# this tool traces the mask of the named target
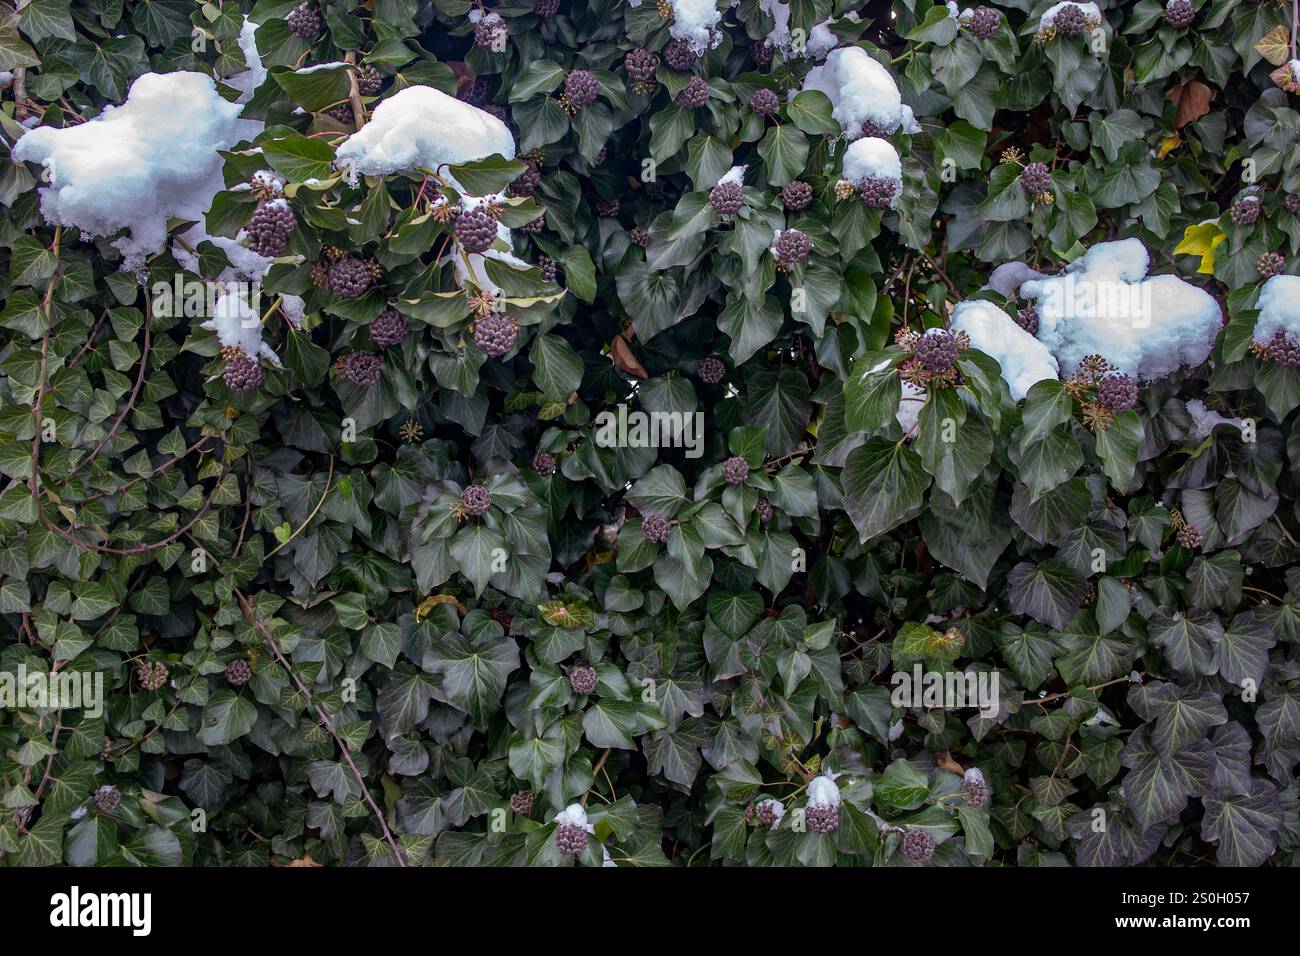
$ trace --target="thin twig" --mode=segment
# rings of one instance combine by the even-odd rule
[[[239,603],[242,614],[251,626],[259,633],[263,641],[279,663],[289,675],[320,723],[335,740],[367,803],[370,807],[379,825],[384,838],[392,851],[399,866],[404,867],[408,866],[405,855],[392,835],[384,815],[368,789],[364,778],[351,757],[350,749],[338,733],[327,713],[317,705],[310,692],[285,657],[273,635],[257,617],[250,600],[237,588],[234,593]]]

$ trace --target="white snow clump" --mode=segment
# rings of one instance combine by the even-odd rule
[[[842,166],[842,178],[852,183],[856,183],[867,177],[892,181],[901,183],[902,176],[901,161],[898,153],[894,146],[886,140],[875,137],[863,137],[853,141],[846,151]]]
[[[1197,440],[1202,441],[1210,436],[1216,426],[1221,424],[1233,427],[1240,431],[1244,424],[1242,419],[1224,416],[1218,412],[1208,409],[1204,402],[1198,399],[1192,399],[1185,402],[1185,407],[1193,422],[1193,434]]]
[[[89,236],[110,236],[124,229],[128,232],[113,244],[125,256],[127,268],[138,268],[148,256],[161,250],[166,240],[168,218],[201,220],[216,192],[224,188],[219,151],[237,144],[246,128],[239,119],[242,107],[221,97],[211,76],[184,71],[166,74],[146,73],[135,79],[122,106],[107,106],[101,115],[85,123],[67,128],[41,127],[26,133],[13,148],[14,159],[43,164],[49,185],[41,188],[41,211],[48,222],[78,229]]]
[[[669,32],[674,38],[685,41],[694,53],[700,56],[721,41],[720,33],[715,29],[720,19],[715,0],[670,0],[673,11],[673,19],[669,27]]]
[[[1057,361],[1043,344],[1023,329],[1005,312],[989,301],[973,299],[957,304],[954,310],[951,325],[952,330],[965,332],[969,338],[971,346],[987,354],[998,362],[1013,399],[1017,401],[1024,398],[1030,388],[1039,381],[1059,379]]]
[[[1074,2],[1074,0],[1066,0],[1053,5],[1044,12],[1040,20],[1040,29],[1050,28],[1054,23],[1057,15],[1061,10],[1069,6],[1077,6],[1087,21],[1098,22],[1102,20],[1101,11],[1095,2]]]
[[[483,159],[496,153],[511,160],[515,155],[515,142],[506,124],[490,114],[431,87],[411,86],[381,102],[363,128],[349,137],[336,151],[337,165],[351,177],[389,175],[417,168],[437,169],[445,164],[452,165]]]
[[[842,797],[838,786],[835,782],[835,777],[840,775],[822,774],[810,781],[807,788],[807,806],[812,807],[839,807],[842,801]]]
[[[1276,332],[1282,331],[1291,342],[1300,344],[1300,277],[1288,275],[1277,275],[1268,279],[1260,290],[1256,303],[1259,312],[1252,340],[1261,345],[1270,344]]]
[[[236,347],[242,350],[247,357],[263,357],[278,368],[281,364],[275,352],[261,339],[261,316],[250,303],[246,291],[238,288],[228,287],[217,298],[212,318],[201,324],[203,328],[214,331],[223,347]]]
[[[716,185],[720,185],[728,183],[743,186],[743,181],[745,173],[747,169],[747,165],[737,165],[732,167],[718,180]]]
[[[832,50],[827,57],[825,63],[810,70],[803,84],[803,90],[819,90],[831,100],[833,117],[840,122],[846,136],[853,140],[863,135],[862,124],[868,119],[876,126],[891,131],[901,125],[907,130],[915,122],[910,109],[903,105],[898,87],[887,69],[860,47],[850,46]]]
[[[1057,276],[1026,281],[1020,286],[1021,295],[1034,301],[1039,320],[1038,339],[1053,353],[1063,374],[1075,372],[1084,356],[1100,354],[1119,371],[1145,379],[1161,378],[1184,366],[1196,366],[1207,360],[1222,322],[1218,302],[1207,292],[1172,274],[1146,278],[1150,256],[1140,240],[1136,238],[1097,244]]]

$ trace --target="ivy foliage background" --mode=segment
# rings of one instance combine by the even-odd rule
[[[1192,26],[1175,29],[1154,0],[1103,4],[1102,43],[1035,36],[1046,2],[999,2],[1000,29],[980,39],[941,6],[792,0],[790,28],[821,24],[889,66],[921,131],[898,137],[904,189],[894,210],[836,196],[844,140],[826,98],[797,91],[814,60],[763,45],[773,22],[754,0],[721,7],[720,43],[684,73],[660,61],[653,84],[629,80],[624,57],[638,47],[664,55],[671,9],[618,1],[490,4],[509,30],[504,51],[481,48],[463,0],[320,2],[321,32],[308,43],[285,24],[294,2],[36,0],[0,8],[0,70],[6,71],[0,196],[0,670],[104,675],[104,710],[0,707],[0,860],[7,864],[262,865],[582,864],[649,865],[1290,865],[1300,836],[1295,769],[1300,756],[1300,575],[1296,571],[1299,372],[1248,351],[1262,253],[1297,266],[1300,115],[1271,75],[1294,30],[1289,3],[1196,0]],[[25,125],[75,126],[122,100],[141,73],[193,70],[227,80],[249,68],[237,39],[248,16],[268,75],[244,110],[264,131],[223,154],[225,183],[204,220],[211,236],[236,237],[258,205],[245,183],[268,167],[281,177],[297,228],[265,280],[265,338],[284,363],[247,394],[226,387],[220,343],[197,319],[159,315],[111,243],[47,224],[39,211],[39,168],[9,157]],[[1138,406],[1101,433],[1087,428],[1078,394],[1048,382],[1014,403],[991,358],[964,350],[958,386],[932,388],[914,426],[901,427],[898,329],[943,325],[954,302],[985,296],[992,268],[1012,259],[1052,272],[1098,241],[1140,237],[1159,271],[1187,276],[1221,300],[1226,324],[1209,363],[1142,386]],[[534,192],[503,201],[520,267],[486,266],[519,330],[504,355],[487,356],[470,330],[476,301],[440,253],[457,240],[432,203],[441,187],[420,171],[348,181],[333,165],[335,147],[378,103],[411,85],[428,85],[500,112],[541,176]],[[999,674],[1003,704],[996,714],[892,705],[889,677],[914,665]],[[704,451],[599,447],[594,417],[617,406],[705,415]],[[187,266],[168,248],[147,261],[147,283],[218,276],[229,263],[218,245],[202,243]],[[338,252],[376,263],[378,281],[362,296],[342,300],[311,274]],[[529,167],[498,157],[452,171],[479,194],[503,190]],[[745,165],[744,209],[728,223],[709,205],[709,190],[732,165]],[[824,769],[834,770],[838,826],[824,832],[794,826],[795,810],[825,801]],[[555,814],[577,802],[595,833],[576,855],[557,846]],[[812,239],[807,262],[783,272],[769,251],[774,230],[792,227]],[[1026,195],[1007,148],[1051,168],[1051,203]],[[573,113],[560,102],[567,72],[592,70],[598,97]],[[336,361],[358,350],[383,355],[378,382],[358,386]],[[391,305],[409,326],[398,345],[378,350],[370,325]],[[1255,425],[1198,435],[1189,400]],[[1234,222],[1228,210],[1247,188],[1263,202],[1257,223]],[[708,103],[693,110],[675,100],[693,75],[708,79]],[[807,208],[789,208],[781,189],[796,180],[812,186]],[[357,96],[356,65],[378,68],[380,91]],[[491,507],[466,515],[461,492],[484,485]],[[760,88],[781,94],[771,118],[749,106]],[[642,533],[648,515],[672,519],[666,543]],[[284,294],[305,300],[298,327],[277,306]],[[981,771],[988,799],[969,799],[968,768]],[[708,356],[726,363],[721,382],[699,373]],[[721,464],[736,456],[749,473],[733,484]]]

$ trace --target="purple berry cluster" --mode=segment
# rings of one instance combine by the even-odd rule
[[[368,387],[374,385],[380,378],[382,363],[381,357],[375,353],[364,351],[354,351],[348,353],[339,360],[338,367],[339,373],[343,379],[359,387]]]
[[[355,257],[345,256],[331,265],[328,274],[328,283],[332,292],[341,299],[354,299],[365,293],[370,287],[372,283],[371,271],[363,261]]]
[[[898,127],[898,122],[881,122],[872,118],[863,119],[860,127],[863,137],[887,139]]]
[[[724,219],[732,219],[743,207],[745,202],[742,188],[739,183],[724,181],[714,186],[710,192],[709,203]]]
[[[933,838],[926,830],[918,828],[908,828],[902,838],[901,851],[906,858],[915,863],[926,863],[933,857],[935,842]]]
[[[543,477],[548,477],[554,475],[557,469],[557,463],[556,458],[551,454],[543,451],[539,451],[534,454],[531,463],[533,470],[539,475]]]
[[[1127,374],[1116,372],[1109,372],[1102,377],[1098,384],[1098,402],[1113,411],[1124,411],[1132,408],[1136,405],[1138,393],[1136,380]]]
[[[252,676],[252,671],[248,662],[241,658],[233,661],[226,667],[225,678],[228,683],[237,687],[247,684]]]
[[[1169,0],[1165,8],[1164,15],[1169,25],[1177,29],[1182,29],[1190,25],[1195,16],[1195,9],[1189,0]]]
[[[477,517],[482,515],[488,511],[492,502],[491,494],[486,487],[480,484],[471,484],[462,491],[460,497],[461,506],[467,514]]]
[[[371,339],[378,348],[390,348],[398,344],[404,339],[408,327],[405,317],[394,308],[388,307],[383,310],[370,326]]]
[[[644,91],[648,86],[652,91],[656,81],[656,73],[659,63],[659,57],[651,51],[641,48],[632,49],[626,56],[624,64],[627,75],[635,87]]]
[[[360,66],[357,70],[358,91],[365,96],[375,96],[382,87],[382,75],[377,67],[367,64]]]
[[[891,208],[901,193],[901,181],[880,177],[869,176],[863,178],[856,183],[855,188],[865,204],[872,208],[880,209]]]
[[[782,230],[774,246],[774,253],[778,263],[788,268],[804,261],[811,252],[812,244],[808,236],[800,230],[792,228]]]
[[[243,394],[260,387],[264,381],[264,373],[257,360],[244,356],[239,356],[226,363],[223,373],[223,384],[232,391]]]
[[[698,375],[701,381],[707,384],[716,384],[722,381],[726,375],[726,367],[724,362],[716,357],[710,355],[701,360],[698,367]]]
[[[1300,344],[1293,343],[1282,329],[1278,329],[1263,351],[1264,357],[1275,363],[1290,367],[1300,366]]]
[[[961,788],[965,805],[976,808],[982,807],[987,803],[990,796],[990,790],[982,773],[976,768],[971,768],[964,773]]]
[[[662,515],[656,514],[648,514],[643,517],[641,530],[644,538],[649,541],[656,543],[663,543],[667,541],[670,534],[672,525],[669,519]]]
[[[696,54],[684,40],[670,40],[663,50],[664,62],[670,69],[679,72],[688,72],[692,70],[698,58]]]
[[[255,211],[246,229],[250,248],[261,256],[272,258],[282,255],[287,247],[289,239],[297,225],[295,217],[289,203],[283,199],[274,199],[260,204]]]
[[[292,9],[286,17],[285,21],[290,33],[299,38],[307,40],[315,38],[321,29],[321,18],[311,7],[304,3]]]
[[[508,193],[511,197],[520,198],[527,198],[533,195],[540,184],[541,176],[541,170],[539,164],[531,160],[526,160],[526,169],[509,184]]]
[[[1076,37],[1083,33],[1086,28],[1086,18],[1081,8],[1074,4],[1068,4],[1056,13],[1052,25],[1056,32],[1067,37]]]
[[[1033,306],[1026,306],[1019,309],[1016,314],[1015,320],[1018,325],[1027,332],[1032,335],[1036,335],[1039,329],[1039,317]]]
[[[972,35],[980,39],[986,39],[991,37],[999,31],[1001,24],[1001,14],[995,9],[981,5],[975,9],[966,24]]]
[[[827,834],[835,831],[840,825],[838,806],[828,805],[807,806],[805,813],[805,819],[808,829],[818,833]]]
[[[926,371],[937,374],[951,368],[958,358],[958,344],[956,339],[947,329],[933,328],[928,330],[918,338],[915,347],[915,355],[917,360]]]
[[[508,37],[508,33],[505,21],[498,13],[485,13],[478,21],[475,26],[474,35],[476,46],[486,50],[500,50]]]
[[[103,785],[94,791],[92,798],[97,810],[103,813],[111,813],[121,804],[122,796],[120,789],[112,785]]]
[[[591,71],[584,69],[574,69],[567,74],[564,85],[565,95],[570,103],[574,106],[579,107],[587,105],[595,101],[599,91],[599,85],[595,76]]]
[[[1263,205],[1257,197],[1252,195],[1239,198],[1233,204],[1230,211],[1230,218],[1233,223],[1239,225],[1254,225],[1259,221]]]
[[[725,481],[729,484],[735,485],[743,483],[749,476],[749,465],[743,457],[734,456],[727,459],[722,466],[722,475]]]
[[[705,105],[709,99],[710,89],[709,84],[702,78],[695,75],[677,95],[675,99],[678,104],[689,109],[699,108]]]
[[[1256,262],[1256,267],[1261,277],[1266,279],[1281,274],[1285,268],[1285,259],[1281,254],[1274,252],[1268,252],[1260,255]]]
[[[598,684],[598,676],[595,669],[587,665],[581,665],[572,668],[567,674],[572,692],[577,695],[588,695],[595,691]]]
[[[475,322],[474,337],[476,346],[488,356],[494,358],[504,355],[514,346],[518,332],[515,326],[507,316],[497,313],[493,313]]]
[[[481,253],[491,247],[498,234],[497,222],[481,209],[463,211],[457,219],[455,234],[465,251],[472,254]]]
[[[800,211],[806,208],[811,204],[813,197],[813,190],[810,184],[795,179],[781,189],[781,199],[786,208],[795,211]]]
[[[557,826],[555,833],[555,843],[560,852],[567,855],[577,856],[582,854],[588,846],[590,835],[584,827],[574,824],[565,823]]]
[[[1052,187],[1051,170],[1043,162],[1031,162],[1025,166],[1019,177],[1020,185],[1032,196],[1037,196],[1050,191]]]
[[[780,104],[779,97],[773,90],[766,88],[760,88],[751,95],[749,102],[750,109],[759,116],[768,117],[775,114],[779,110]]]

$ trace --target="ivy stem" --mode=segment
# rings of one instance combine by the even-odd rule
[[[235,588],[234,592],[244,618],[257,632],[278,662],[290,676],[309,707],[314,711],[320,723],[334,739],[359,787],[365,801],[369,806],[378,823],[384,839],[390,848],[399,867],[408,867],[405,855],[392,835],[385,816],[372,796],[363,776],[353,760],[348,746],[340,736],[328,714],[316,704],[310,692],[284,656],[274,636],[257,617],[251,602],[241,591]]]
[[[334,472],[335,458],[330,456],[326,485],[316,505],[301,525],[296,529],[282,542],[265,556],[269,559],[297,537],[311,522],[319,511],[331,490],[332,476]]]

